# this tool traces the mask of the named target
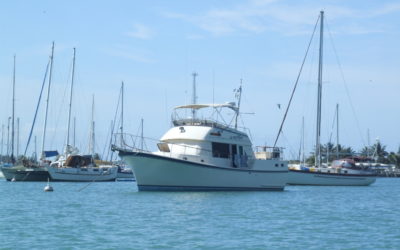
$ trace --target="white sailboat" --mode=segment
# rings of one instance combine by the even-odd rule
[[[117,174],[117,168],[112,166],[102,167],[97,167],[94,161],[93,150],[91,155],[80,155],[78,149],[70,145],[69,140],[72,99],[75,64],[75,49],[74,47],[73,57],[72,74],[70,92],[69,110],[68,114],[67,135],[66,145],[64,154],[56,161],[50,164],[47,168],[50,176],[53,181],[75,181],[79,182],[100,181],[115,181]],[[92,133],[91,137],[93,141],[90,148],[94,149],[94,137]],[[94,128],[93,115],[91,125],[94,132]]]
[[[322,80],[322,63],[323,41],[323,30],[324,12],[320,11],[320,37],[319,60],[318,83],[317,113],[316,140],[315,165],[314,167],[310,167],[290,168],[288,176],[288,184],[293,185],[313,185],[346,186],[366,186],[375,182],[376,178],[376,174],[373,172],[354,167],[348,164],[343,164],[339,167],[322,167],[321,156],[321,145],[320,141],[321,129],[321,114]]]
[[[196,104],[195,81],[196,74],[194,74],[193,87],[193,102],[189,105],[175,107],[175,115],[172,121],[174,126],[165,133],[157,145],[159,150],[155,152],[148,152],[136,147],[124,148],[114,146],[114,150],[119,151],[119,155],[133,168],[139,191],[219,191],[224,190],[243,191],[247,190],[274,191],[279,191],[284,189],[287,179],[287,162],[280,157],[280,148],[270,148],[270,152],[253,152],[251,141],[246,133],[237,128],[237,119],[239,114],[241,86],[238,91],[238,107],[234,102],[222,104]],[[209,109],[218,114],[223,110],[232,110],[235,114],[235,121],[234,126],[218,121],[212,117],[205,119],[197,117],[197,111]],[[176,114],[181,110],[191,110],[192,117],[182,119]]]

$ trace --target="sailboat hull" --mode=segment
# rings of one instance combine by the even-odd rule
[[[133,152],[120,151],[119,155],[133,168],[139,191],[247,191],[251,190],[268,191],[282,191],[287,181],[287,171],[257,171],[249,169],[239,169],[220,167],[210,165],[157,155],[151,153]]]
[[[97,168],[91,168],[63,167],[59,168],[49,166],[51,167],[47,167],[49,173],[53,181],[58,181],[81,182],[89,182],[94,181],[98,182],[103,181],[115,181],[117,174],[117,167],[112,167],[106,170],[101,169]]]
[[[4,177],[7,181],[10,181],[14,179],[16,181],[47,181],[50,177],[49,173],[48,172],[45,168],[35,168],[15,167],[1,167],[1,172],[3,173]]]
[[[293,185],[306,185],[329,186],[366,186],[370,185],[375,182],[377,176],[373,175],[358,175],[348,174],[312,172],[308,171],[296,170],[289,170],[288,177],[288,183],[286,184]]]

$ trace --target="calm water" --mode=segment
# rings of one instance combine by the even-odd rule
[[[198,192],[188,193],[138,192],[134,182],[94,183],[88,186],[84,183],[51,183],[55,190],[52,194],[43,192],[45,183],[10,182],[0,179],[0,248],[69,249],[73,248],[98,249],[124,249],[128,248],[141,249],[153,248],[160,249],[170,248],[181,249],[199,248],[204,249],[372,249],[384,248],[400,249],[400,179],[378,179],[376,183],[369,187],[316,187],[290,186],[283,192]]]

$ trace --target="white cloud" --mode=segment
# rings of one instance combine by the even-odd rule
[[[243,4],[233,6],[229,8],[217,9],[211,9],[202,13],[193,14],[168,13],[164,15],[169,18],[179,19],[193,24],[203,30],[217,36],[233,34],[234,33],[260,33],[266,31],[272,31],[282,33],[286,35],[302,34],[311,32],[309,26],[314,24],[321,9],[325,10],[329,21],[333,21],[341,24],[347,20],[356,20],[357,24],[352,25],[352,29],[341,29],[336,32],[344,32],[350,34],[361,34],[381,32],[385,31],[384,27],[373,26],[365,24],[364,21],[375,17],[400,11],[400,4],[386,4],[379,8],[363,9],[362,10],[348,7],[334,5],[322,6],[308,5],[303,3],[301,5],[287,4],[281,1],[269,0],[251,0]]]
[[[153,37],[154,36],[154,32],[148,27],[144,25],[136,23],[136,24],[133,25],[133,31],[127,32],[125,34],[130,37],[142,39],[149,39]]]

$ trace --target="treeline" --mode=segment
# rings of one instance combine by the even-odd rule
[[[374,161],[381,163],[388,164],[394,164],[398,168],[400,168],[400,149],[396,152],[388,152],[385,145],[383,145],[379,142],[378,142],[371,146],[365,146],[360,152],[356,152],[352,147],[347,147],[339,144],[338,146],[331,143],[321,145],[321,158],[322,162],[330,162],[337,159],[349,157],[354,156],[360,156],[370,158]],[[311,164],[315,164],[315,150],[310,156],[305,159],[306,163]]]

